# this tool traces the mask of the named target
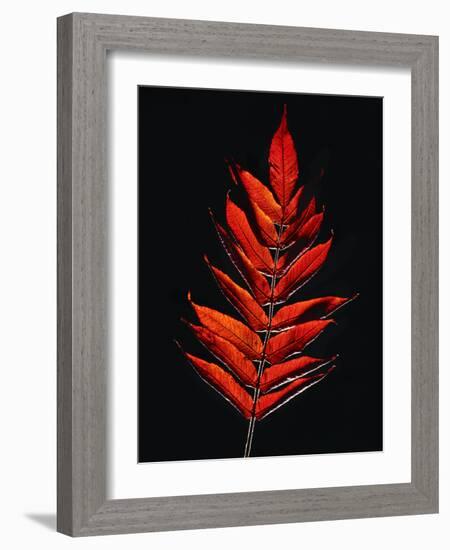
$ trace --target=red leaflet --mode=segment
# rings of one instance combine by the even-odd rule
[[[252,409],[252,399],[248,392],[238,384],[232,376],[216,364],[205,361],[188,353],[184,353],[185,356],[201,376],[207,381],[220,393],[238,409],[245,418],[250,418]]]
[[[315,197],[312,197],[308,204],[304,210],[299,217],[299,223],[301,224],[303,223],[315,214],[317,209],[317,203]]]
[[[336,357],[328,359],[322,359],[306,356],[300,356],[282,363],[273,365],[265,369],[261,378],[260,388],[263,393],[278,387],[298,378],[303,377],[323,367],[336,359]]]
[[[327,372],[315,374],[304,378],[300,378],[290,383],[279,390],[262,395],[258,401],[256,409],[256,418],[260,420],[268,415],[300,393],[310,387],[314,384],[319,382],[333,370],[332,366]]]
[[[256,269],[266,274],[271,274],[273,271],[273,260],[268,248],[261,245],[255,236],[249,224],[246,216],[242,210],[227,196],[226,209],[226,217],[228,225],[234,237],[248,258],[252,263]]]
[[[304,188],[300,187],[296,192],[289,202],[285,210],[284,215],[283,224],[288,224],[292,222],[296,218],[298,214],[299,204],[301,199],[303,195]]]
[[[234,344],[244,355],[250,359],[258,359],[262,351],[262,343],[258,335],[241,322],[227,315],[210,308],[204,306],[200,306],[191,301],[190,296],[188,298],[202,325],[218,335]]]
[[[317,245],[303,254],[291,267],[287,272],[279,281],[275,289],[274,297],[277,303],[285,301],[314,275],[321,268],[325,261],[331,246],[332,237],[327,242]]]
[[[324,378],[334,367],[330,365],[337,357],[325,358],[304,356],[304,349],[335,321],[324,319],[355,298],[328,296],[301,301],[281,306],[319,271],[325,263],[332,243],[332,238],[319,244],[315,244],[321,233],[324,211],[316,213],[317,207],[312,182],[303,187],[298,184],[298,164],[295,146],[287,125],[287,113],[284,107],[280,124],[271,142],[269,156],[269,173],[271,190],[251,173],[237,165],[229,166],[234,183],[246,195],[236,194],[244,199],[237,204],[227,196],[225,210],[225,227],[213,219],[218,235],[227,255],[238,271],[248,287],[249,291],[239,285],[224,271],[206,261],[222,293],[242,318],[243,322],[217,310],[191,303],[201,325],[188,323],[193,333],[209,354],[222,364],[210,362],[189,354],[184,354],[201,377],[232,403],[250,423],[243,456],[250,456],[255,423]],[[322,170],[315,180],[321,178]]]
[[[298,178],[298,169],[297,156],[293,140],[287,125],[287,110],[285,105],[283,112],[281,123],[274,136],[271,143],[269,155],[270,177],[270,183],[283,210],[286,208],[293,192]]]
[[[331,320],[318,320],[316,321],[311,321],[294,326],[287,330],[271,337],[267,345],[266,351],[267,359],[271,364],[278,363],[293,354],[302,352],[306,346],[310,343],[328,326],[335,322]]]
[[[227,275],[207,262],[219,286],[224,294],[230,302],[248,323],[253,330],[260,331],[267,327],[268,323],[267,315],[261,307],[249,293],[238,285]]]
[[[266,213],[269,218],[274,222],[280,222],[282,218],[282,210],[280,205],[275,200],[269,189],[251,174],[247,171],[237,167],[237,170],[242,184],[248,195],[250,201],[258,205],[261,210]]]
[[[316,212],[316,201],[314,197],[313,197],[305,209],[301,214],[297,216],[297,219],[293,220],[290,226],[286,229],[281,238],[281,244],[285,247],[289,246],[294,241],[295,243],[295,236],[300,227],[310,219]]]
[[[273,248],[277,246],[279,240],[277,231],[274,224],[268,215],[264,213],[256,203],[251,203],[250,205],[252,210],[253,216],[254,221],[258,231],[258,237],[261,243],[269,247]]]
[[[252,362],[245,357],[246,356],[230,342],[206,328],[188,323],[188,325],[201,343],[218,359],[244,383],[251,386],[255,386],[257,374],[256,370]]]
[[[272,322],[272,328],[275,330],[283,329],[294,325],[315,319],[321,319],[329,315],[347,303],[353,300],[356,296],[349,298],[344,298],[332,296],[328,296],[315,299],[299,302],[282,307],[275,315]]]
[[[279,260],[277,266],[278,276],[285,272],[304,251],[314,243],[319,233],[323,219],[323,212],[312,217],[299,227],[296,233],[292,237],[294,244],[289,248],[287,250]]]
[[[232,240],[224,229],[220,224],[216,223],[216,228],[220,239],[225,249],[231,260],[252,292],[259,304],[263,305],[269,302],[271,293],[270,287],[266,279],[253,265],[247,257],[242,251]]]

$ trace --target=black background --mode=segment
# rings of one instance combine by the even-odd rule
[[[326,166],[325,176],[317,187],[318,201],[326,206],[326,220],[319,240],[324,241],[332,228],[336,236],[324,269],[295,296],[298,300],[334,294],[348,297],[359,291],[360,297],[335,314],[338,325],[324,332],[307,351],[325,356],[339,352],[338,368],[319,384],[297,397],[256,425],[252,456],[261,456],[382,450],[382,102],[381,98],[144,87],[139,89],[139,462],[152,461],[242,457],[249,422],[194,372],[173,341],[177,338],[186,350],[211,361],[205,349],[197,343],[180,319],[196,320],[186,298],[189,289],[195,302],[237,315],[218,289],[202,257],[206,252],[213,263],[240,281],[220,245],[208,213],[208,206],[223,220],[226,192],[233,188],[224,159],[232,158],[267,183],[268,179],[267,159],[270,142],[280,120],[283,102],[288,105],[288,124],[296,145],[303,182],[319,166]]]

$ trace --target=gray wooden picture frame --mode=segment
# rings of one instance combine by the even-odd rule
[[[76,13],[58,18],[58,479],[57,530],[75,536],[264,524],[430,513],[438,512],[438,37],[426,36],[120,16]],[[107,394],[108,336],[108,192],[106,150],[106,54],[108,50],[132,50],[154,54],[163,54],[345,64],[384,65],[410,68],[412,76],[412,395],[412,478],[410,483],[117,500],[107,500],[106,405]]]

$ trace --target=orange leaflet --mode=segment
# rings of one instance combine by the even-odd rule
[[[317,245],[306,252],[296,260],[287,272],[279,281],[276,286],[274,295],[276,302],[284,302],[314,275],[321,268],[325,261],[331,246],[332,236],[327,242]]]
[[[219,286],[223,293],[230,302],[248,323],[253,330],[260,331],[267,327],[268,323],[268,319],[266,314],[250,293],[238,285],[227,275],[217,268],[212,265],[206,260]]]
[[[262,395],[258,401],[256,408],[256,416],[258,420],[260,420],[268,415],[300,393],[315,384],[319,382],[329,374],[335,368],[332,367],[326,372],[315,374],[304,378],[300,378],[283,387],[282,389]]]
[[[266,213],[273,222],[279,223],[282,218],[282,211],[281,207],[277,202],[268,188],[249,172],[240,168],[239,166],[236,166],[240,181],[246,192],[249,198],[249,201],[256,203],[262,211]]]
[[[202,325],[218,335],[234,344],[246,357],[252,360],[260,357],[262,350],[262,344],[261,340],[257,334],[241,322],[227,315],[210,308],[195,304],[189,297],[188,298],[198,318]]]
[[[329,359],[323,359],[306,356],[300,356],[282,363],[275,364],[265,369],[261,378],[261,391],[264,393],[294,380],[300,377],[303,377],[327,365],[336,359],[336,356]]]
[[[277,270],[280,274],[285,272],[303,252],[313,244],[317,238],[323,221],[324,214],[320,213],[312,217],[299,227],[292,238],[294,244],[279,258],[277,265]]]
[[[261,306],[269,302],[271,293],[270,287],[266,279],[253,265],[240,248],[236,245],[223,227],[218,222],[214,222],[221,242],[226,252],[257,300]]]
[[[304,187],[300,187],[293,196],[290,200],[286,208],[284,213],[283,224],[288,224],[297,218],[300,201],[303,197]]]
[[[284,232],[281,237],[281,244],[286,247],[295,242],[295,235],[301,226],[313,216],[315,215],[316,211],[316,201],[314,196],[309,202],[305,209],[298,216]]]
[[[246,385],[255,386],[257,374],[253,363],[229,341],[219,336],[207,328],[189,323],[187,323],[189,327],[204,346]]]
[[[272,364],[282,361],[293,354],[302,352],[306,346],[310,343],[328,326],[335,322],[331,320],[319,320],[315,321],[311,321],[294,326],[287,330],[271,337],[266,347],[267,360]]]
[[[244,212],[227,196],[226,209],[226,217],[228,225],[234,237],[248,258],[252,263],[256,269],[266,274],[271,274],[273,270],[273,260],[269,250],[258,241],[251,228]]]
[[[285,306],[279,309],[275,315],[272,322],[272,329],[277,330],[286,328],[302,322],[323,318],[331,314],[344,305],[356,298],[356,295],[350,298],[345,298],[333,296],[328,296],[299,302]]]
[[[284,106],[281,122],[272,140],[269,153],[270,181],[273,190],[283,210],[285,210],[293,192],[298,178],[298,167],[297,156],[293,140],[287,125],[287,108]]]
[[[237,383],[234,377],[217,365],[206,361],[188,353],[183,352],[185,356],[200,375],[203,378],[207,381],[233,405],[237,408],[240,413],[246,418],[250,418],[252,411],[252,399],[248,392]]]
[[[257,204],[252,202],[250,205],[252,210],[253,216],[254,221],[257,229],[258,237],[260,242],[265,245],[273,248],[277,246],[279,239],[277,231],[274,224],[268,215],[264,213]]]

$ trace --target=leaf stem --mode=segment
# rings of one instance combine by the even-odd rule
[[[269,339],[270,339],[273,315],[275,303],[274,302],[274,296],[276,281],[277,266],[281,247],[280,246],[280,242],[283,229],[283,219],[282,219],[278,229],[276,247],[274,255],[274,265],[272,273],[268,317],[268,323],[264,339],[262,352],[258,367],[257,378],[254,391],[252,409],[252,413],[249,424],[244,452],[244,458],[250,457],[256,421],[256,408],[260,393],[260,384],[262,373],[263,373],[266,361],[266,350]]]

